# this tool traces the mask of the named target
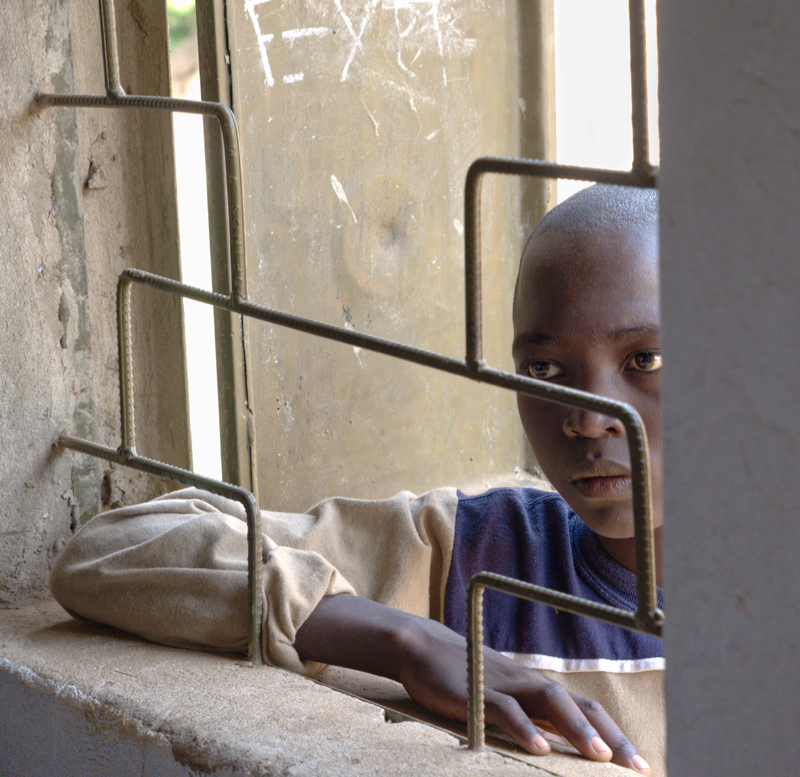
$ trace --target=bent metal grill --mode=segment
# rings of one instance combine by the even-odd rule
[[[466,359],[460,360],[408,345],[251,303],[246,292],[246,249],[243,222],[243,193],[237,123],[232,110],[221,103],[126,95],[120,84],[114,0],[100,0],[106,91],[99,95],[38,94],[34,100],[42,106],[154,110],[198,114],[216,118],[222,131],[227,194],[231,293],[227,295],[202,290],[164,277],[128,268],[119,277],[117,294],[121,443],[117,449],[62,434],[55,446],[70,449],[235,499],[243,504],[247,518],[248,535],[249,625],[248,659],[261,664],[261,520],[256,496],[246,489],[136,454],[130,302],[133,284],[139,284],[248,317],[372,351],[563,405],[597,412],[619,419],[625,427],[631,460],[637,580],[637,610],[629,611],[604,605],[484,571],[471,578],[468,593],[468,736],[470,750],[484,749],[482,601],[486,587],[572,613],[661,637],[665,614],[658,608],[653,570],[653,536],[649,460],[646,433],[639,414],[628,404],[491,368],[483,360],[481,298],[481,180],[487,174],[582,180],[655,189],[657,171],[649,161],[647,106],[644,0],[629,0],[633,150],[633,163],[630,171],[569,166],[538,160],[490,157],[479,158],[471,164],[466,176],[464,234],[466,303]]]

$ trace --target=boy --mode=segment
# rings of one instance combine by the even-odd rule
[[[385,501],[327,500],[301,516],[264,512],[264,659],[309,674],[322,662],[349,667],[398,680],[413,698],[433,711],[463,721],[466,715],[465,590],[470,576],[483,568],[628,609],[636,607],[630,469],[624,428],[615,419],[519,395],[518,404],[523,425],[542,469],[561,495],[529,489],[498,489],[472,497],[444,488],[417,498],[405,492]],[[655,508],[657,571],[660,575],[661,524],[657,235],[657,194],[623,187],[594,186],[575,195],[542,218],[523,252],[514,300],[514,356],[517,372],[631,403],[644,418],[650,440]],[[213,650],[242,650],[246,642],[246,533],[239,504],[190,488],[141,505],[96,516],[69,543],[54,567],[50,584],[55,596],[70,612],[167,644]],[[662,656],[658,639],[487,591],[485,613],[486,657],[486,717],[532,753],[545,754],[551,749],[535,725],[565,737],[587,758],[618,763],[646,775],[651,768],[620,731],[630,732],[651,762],[663,761]]]

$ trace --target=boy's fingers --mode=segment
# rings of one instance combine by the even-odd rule
[[[581,709],[568,691],[562,686],[555,682],[539,689],[537,706],[541,707],[544,715],[552,724],[560,735],[586,757],[592,760],[606,762],[611,760],[616,754]]]
[[[649,766],[627,739],[602,705],[567,691],[562,685],[534,672],[529,674],[535,682],[528,680],[519,683],[519,675],[507,673],[504,658],[498,664],[500,679],[494,684],[487,682],[485,701],[485,714],[487,722],[498,726],[529,752],[536,754],[547,754],[551,748],[539,731],[549,731],[557,734],[577,749],[584,757],[601,762],[612,762],[645,775],[651,774]],[[491,660],[492,651],[486,651]]]
[[[621,766],[627,767],[645,775],[650,775],[650,768],[646,761],[638,754],[635,747],[630,743],[605,709],[599,703],[571,694],[572,698],[589,721],[593,724],[599,735],[611,748],[613,753],[612,762]]]
[[[484,706],[486,722],[497,726],[512,738],[519,745],[535,755],[545,755],[551,751],[550,745],[513,697],[497,692],[487,692],[484,701]]]
[[[569,693],[561,686],[556,683],[547,687],[545,705],[549,720],[558,733],[587,758],[603,762],[610,761],[644,775],[650,775],[650,767],[623,734],[602,706],[597,703]],[[551,749],[549,744],[514,697],[498,692],[486,693],[485,702],[485,714],[487,723],[498,726],[523,748],[536,755],[546,755]]]

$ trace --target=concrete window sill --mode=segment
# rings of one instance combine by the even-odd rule
[[[0,747],[4,775],[81,775],[167,775],[357,775],[378,774],[453,775],[488,774],[572,777],[631,773],[614,766],[590,763],[567,753],[554,753],[542,760],[510,750],[477,755],[466,752],[461,744],[464,728],[453,727],[454,734],[407,717],[427,717],[396,684],[341,670],[329,670],[327,681],[371,698],[370,703],[273,667],[253,667],[237,655],[201,653],[157,646],[109,628],[76,623],[54,602],[30,608],[0,611]]]

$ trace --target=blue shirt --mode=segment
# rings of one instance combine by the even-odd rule
[[[598,539],[558,494],[531,489],[499,488],[472,497],[459,492],[452,560],[446,588],[444,623],[460,634],[466,635],[466,592],[470,577],[480,571],[490,571],[619,608],[636,610],[635,575],[612,559],[601,546]],[[629,671],[655,667],[653,659],[662,659],[662,642],[653,637],[487,589],[484,596],[484,643],[498,651],[550,658],[536,667],[575,671],[597,669],[602,661],[624,662]],[[658,604],[663,607],[662,591],[658,590]]]

